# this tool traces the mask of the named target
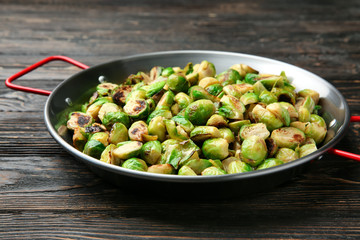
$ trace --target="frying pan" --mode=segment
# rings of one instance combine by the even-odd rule
[[[64,56],[55,56],[49,57],[17,73],[6,80],[6,86],[13,89],[44,95],[49,95],[44,110],[44,117],[46,126],[51,135],[65,150],[88,166],[94,173],[116,185],[135,192],[155,195],[185,197],[189,198],[198,197],[227,197],[248,194],[268,190],[290,179],[303,171],[312,160],[320,158],[325,152],[329,152],[360,161],[360,155],[350,153],[332,148],[344,135],[351,121],[359,121],[359,117],[351,117],[348,105],[339,91],[327,81],[316,75],[298,67],[279,61],[257,56],[237,53],[214,51],[167,51],[130,56],[91,67]],[[316,151],[300,159],[272,168],[245,173],[216,176],[188,176],[166,175],[135,171],[102,162],[75,149],[72,145],[70,133],[64,134],[58,132],[58,128],[65,123],[66,117],[69,112],[79,109],[79,104],[87,101],[94,91],[96,86],[105,79],[110,82],[121,83],[129,74],[141,71],[148,71],[154,66],[184,66],[189,62],[197,63],[206,60],[214,64],[218,73],[224,71],[234,64],[244,63],[263,73],[279,74],[284,71],[298,91],[302,89],[309,88],[318,91],[321,97],[320,102],[322,106],[322,115],[327,124],[328,130],[327,136],[322,146]],[[46,63],[55,60],[64,61],[79,67],[85,69],[65,80],[55,88],[52,92],[48,91],[15,85],[12,81]]]

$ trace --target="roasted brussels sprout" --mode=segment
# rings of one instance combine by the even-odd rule
[[[268,155],[267,151],[267,147],[265,142],[264,139],[258,136],[254,135],[249,137],[245,139],[244,140],[241,146],[241,154],[243,161],[254,167],[258,166],[267,156]]]
[[[300,145],[304,142],[306,137],[305,136],[304,132],[296,128],[292,127],[282,127],[284,128],[277,129],[273,131],[272,130],[271,136],[280,148],[287,148],[294,149]]]
[[[221,134],[218,128],[211,126],[197,126],[191,131],[190,136],[191,139],[196,142],[203,141],[210,138],[220,138],[221,136]]]
[[[185,118],[186,118],[191,121],[194,125],[205,125],[207,121],[215,112],[215,107],[212,101],[208,100],[198,100],[188,105],[190,106],[188,106],[185,110]]]
[[[125,168],[138,171],[147,171],[148,169],[147,165],[144,160],[137,158],[131,158],[127,160],[122,164],[123,169],[124,168]]]
[[[214,166],[207,168],[202,171],[201,174],[201,175],[206,176],[219,175],[223,175],[227,173],[223,170]]]
[[[93,122],[94,121],[91,115],[86,114],[81,112],[74,112],[70,114],[69,119],[67,122],[67,128],[71,130],[75,130],[77,128],[84,128],[91,125]]]
[[[121,142],[128,141],[129,139],[128,134],[128,130],[125,125],[119,122],[118,122],[114,124],[113,123],[109,136],[109,142],[116,145],[117,144]]]
[[[266,125],[263,123],[254,123],[256,124],[251,124],[243,125],[240,130],[239,135],[242,140],[243,140],[251,136],[253,136],[255,135],[260,137],[264,139],[264,140],[268,138],[270,136],[270,132],[267,129]]]
[[[166,174],[175,174],[176,172],[174,168],[171,164],[159,164],[155,165],[149,166],[147,171],[151,173]]]
[[[222,138],[213,138],[205,141],[202,146],[202,152],[206,158],[211,159],[217,159],[222,160],[226,158],[229,154],[228,148],[229,146],[229,144],[227,140]]]
[[[124,159],[122,160],[128,159],[133,157],[137,157],[140,154],[142,146],[143,145],[142,142],[136,141],[126,141],[117,144],[115,149],[113,151],[114,156],[120,159]]]
[[[273,167],[283,164],[283,161],[280,160],[275,158],[271,158],[267,159],[257,167],[257,170],[259,170]]]

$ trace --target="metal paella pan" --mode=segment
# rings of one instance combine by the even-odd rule
[[[344,135],[351,121],[359,121],[359,117],[350,117],[350,111],[345,99],[337,89],[327,81],[316,75],[298,67],[282,62],[262,57],[238,53],[211,51],[169,51],[137,55],[132,56],[90,67],[69,58],[61,56],[54,56],[43,60],[7,79],[5,84],[12,89],[45,95],[49,95],[44,110],[45,123],[52,137],[69,153],[87,165],[91,170],[111,183],[130,190],[148,192],[155,194],[179,196],[224,197],[253,193],[270,189],[290,179],[301,172],[309,162],[322,156],[326,151],[359,160],[359,155],[344,152],[333,148]],[[90,97],[98,84],[104,80],[118,84],[125,80],[128,75],[141,71],[148,71],[154,66],[184,66],[189,62],[197,63],[206,60],[215,64],[217,73],[224,71],[234,64],[243,63],[263,73],[276,74],[284,71],[297,90],[310,88],[316,90],[321,96],[319,103],[322,107],[321,114],[326,123],[328,131],[325,140],[318,150],[302,158],[271,168],[244,173],[213,176],[183,176],[163,174],[156,174],[131,170],[102,162],[79,151],[73,147],[70,133],[59,133],[59,126],[63,125],[68,113],[75,110]],[[54,60],[65,61],[84,69],[80,72],[63,81],[52,92],[15,85],[11,82],[21,76],[48,62]],[[216,189],[216,196],[214,196],[214,189]]]

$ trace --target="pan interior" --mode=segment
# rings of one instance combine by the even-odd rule
[[[324,118],[328,127],[328,135],[325,142],[324,150],[320,153],[313,154],[312,157],[318,156],[334,145],[340,138],[347,127],[350,116],[347,104],[340,92],[331,84],[318,76],[298,67],[271,59],[244,54],[212,51],[172,51],[140,55],[124,58],[95,66],[80,72],[61,83],[53,92],[49,98],[45,108],[45,120],[50,132],[61,145],[64,140],[69,144],[65,148],[72,148],[71,137],[69,133],[61,136],[56,132],[59,126],[66,124],[66,117],[70,112],[80,109],[81,104],[86,102],[95,90],[95,87],[104,79],[109,82],[120,83],[125,80],[128,75],[136,73],[140,71],[148,72],[154,66],[161,66],[165,67],[174,66],[184,67],[189,62],[198,63],[204,60],[214,63],[217,73],[227,70],[231,65],[242,63],[248,65],[262,73],[279,74],[284,71],[292,83],[296,88],[297,91],[308,88],[318,91],[321,97],[320,102],[322,106],[321,114]]]

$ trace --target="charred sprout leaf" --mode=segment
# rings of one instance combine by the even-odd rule
[[[275,158],[268,158],[270,159],[266,159],[262,164],[258,166],[257,170],[259,170],[273,167],[283,164],[283,161],[280,160]]]
[[[165,149],[165,152],[162,157],[163,158],[161,162],[164,163],[168,163],[172,165],[175,169],[178,169],[192,159],[193,155],[198,151],[199,151],[199,147],[194,143],[190,140],[185,141],[171,144]]]
[[[249,137],[244,140],[241,146],[241,155],[244,162],[254,167],[258,166],[267,156],[267,147],[265,142],[264,139],[258,136],[254,135]]]
[[[221,169],[214,166],[207,168],[202,171],[201,174],[201,175],[206,176],[221,175],[225,175],[226,173],[225,171]]]
[[[188,135],[184,129],[180,126],[176,126],[176,124],[174,120],[164,120],[164,121],[166,128],[167,131],[171,139],[180,140],[178,141],[186,140],[188,139]]]
[[[123,169],[124,168],[125,168],[138,171],[142,171],[146,172],[148,169],[148,168],[144,160],[137,158],[131,158],[127,160],[122,164]]]
[[[146,98],[149,98],[160,92],[162,90],[166,83],[166,80],[161,80],[163,81],[158,81],[151,83],[153,84],[148,85],[148,88],[146,90]]]
[[[150,81],[153,81],[159,78],[161,75],[164,69],[164,68],[160,66],[157,66],[153,67],[150,71]]]
[[[187,119],[185,117],[181,116],[177,115],[179,116],[175,116],[171,119],[175,121],[176,125],[181,127],[187,134],[191,134],[189,133],[194,129],[194,125]]]

